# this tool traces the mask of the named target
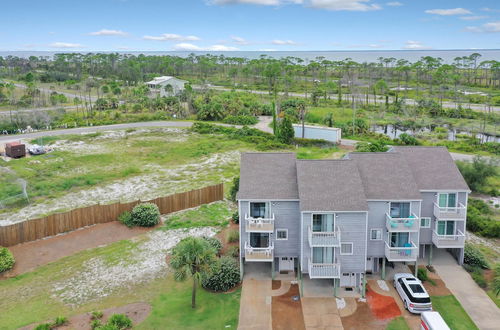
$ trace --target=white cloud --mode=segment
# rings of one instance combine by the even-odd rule
[[[403,6],[403,3],[396,1],[392,2],[387,2],[386,5],[389,6],[396,7]]]
[[[466,31],[480,33],[499,33],[500,31],[500,21],[494,21],[496,22],[492,22],[486,23],[480,26],[469,26],[465,28]]]
[[[236,51],[240,49],[237,49],[239,48],[222,45],[214,45],[207,47],[201,47],[193,44],[187,43],[180,43],[173,46],[173,49],[177,51]]]
[[[278,6],[290,4],[301,5],[312,8],[336,11],[368,11],[381,9],[381,6],[377,4],[371,3],[371,0],[208,0],[207,3],[213,5],[247,4],[274,6]]]
[[[346,46],[349,48],[364,49],[373,48],[371,49],[376,49],[384,47],[383,45],[379,44],[353,44],[355,45],[350,45]]]
[[[125,36],[129,35],[125,32],[120,30],[114,30],[102,29],[99,31],[89,33],[89,35],[96,36]]]
[[[245,39],[241,37],[235,36],[231,36],[231,40],[235,43],[241,45],[248,45],[250,42]]]
[[[148,36],[150,35],[143,36],[144,41],[145,40],[164,41],[197,41],[201,40],[199,37],[191,35],[187,36],[181,36],[183,35],[164,33],[166,34],[162,34],[159,36]]]
[[[462,8],[454,8],[452,9],[436,9],[426,10],[425,13],[439,15],[443,16],[462,15],[472,14],[472,12],[466,9]]]
[[[480,20],[488,18],[488,16],[463,16],[459,18],[462,20],[471,21],[476,20]]]
[[[83,48],[86,47],[82,45],[77,43],[58,42],[52,42],[54,43],[49,44],[49,47],[54,48]]]
[[[297,43],[295,41],[291,40],[281,40],[277,39],[272,41],[272,44],[277,45],[296,45]]]
[[[414,50],[418,50],[431,49],[431,47],[426,46],[421,43],[420,41],[408,40],[403,48],[403,49]]]
[[[490,12],[500,12],[500,9],[493,9],[491,8],[485,7],[480,9],[481,11]]]

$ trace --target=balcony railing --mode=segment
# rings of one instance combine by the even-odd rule
[[[466,207],[462,204],[460,202],[459,206],[455,207],[441,207],[436,203],[434,203],[434,216],[438,219],[462,220],[465,220],[466,216]]]
[[[311,259],[308,260],[309,272],[309,278],[340,278],[340,263],[313,263]]]
[[[341,240],[339,227],[336,227],[334,232],[319,232],[313,231],[309,225],[308,230],[309,245],[312,247],[340,247],[340,240]]]
[[[416,245],[411,241],[411,246],[405,247],[392,247],[385,241],[385,254],[386,258],[390,261],[416,261],[418,253],[418,249]]]
[[[434,230],[432,234],[432,241],[436,247],[441,248],[463,248],[465,243],[465,236],[463,232],[459,230],[457,230],[457,234],[453,235],[441,235],[439,234]]]
[[[274,252],[274,246],[272,241],[268,247],[251,247],[249,243],[245,241],[245,260],[247,261],[260,262],[270,262],[273,260]]]
[[[391,217],[387,212],[386,214],[386,227],[389,232],[401,232],[418,231],[420,226],[419,219],[416,215],[412,213],[412,217],[408,218],[395,218]]]
[[[257,218],[249,217],[246,213],[245,215],[245,219],[246,227],[245,225],[246,232],[255,232],[270,233],[274,232],[274,226],[275,218],[273,213],[270,218]]]

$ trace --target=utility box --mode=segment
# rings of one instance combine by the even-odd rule
[[[26,148],[24,144],[17,142],[6,143],[5,150],[6,156],[13,158],[20,158],[25,156],[26,154]]]

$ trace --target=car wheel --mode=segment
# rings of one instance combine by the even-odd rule
[[[407,311],[408,309],[408,307],[407,302],[408,301],[404,300],[404,307]]]

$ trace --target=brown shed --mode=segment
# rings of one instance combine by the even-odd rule
[[[13,158],[17,158],[24,157],[26,154],[26,150],[25,145],[19,142],[10,142],[12,143],[7,143],[5,147],[5,151],[6,155]]]

